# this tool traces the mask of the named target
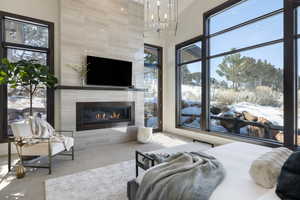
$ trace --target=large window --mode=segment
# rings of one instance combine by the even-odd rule
[[[177,45],[176,49],[177,59],[176,65],[177,75],[177,82],[178,86],[177,91],[177,111],[177,126],[180,127],[191,128],[195,128],[199,129],[201,126],[201,96],[202,91],[201,84],[201,53],[202,37],[198,37],[191,40],[178,45]]]
[[[210,123],[209,130],[219,132],[231,133],[243,136],[265,139],[283,143],[283,124],[284,120],[283,103],[283,77],[284,71],[283,66],[283,0],[273,0],[271,8],[269,0],[246,0],[234,5],[224,11],[208,17],[209,21],[208,23],[210,28],[207,35],[209,44],[207,58],[207,67],[210,71],[209,75],[210,109]],[[243,17],[236,18],[237,13],[243,14]],[[222,23],[226,21],[225,25]]]
[[[0,29],[1,54],[1,58],[6,57],[12,62],[16,62],[20,60],[37,60],[42,64],[50,67],[50,71],[53,71],[53,25],[52,23],[6,13],[0,12],[1,22],[3,29]],[[1,138],[4,138],[9,135],[12,134],[10,128],[10,124],[14,122],[24,121],[29,116],[29,95],[27,91],[22,88],[13,88],[8,85],[6,86],[1,86],[0,94],[1,98],[0,103],[3,112],[1,112],[0,122],[2,129],[0,130]],[[39,87],[33,100],[33,115],[38,115],[47,120],[53,124],[53,90],[42,87]]]
[[[177,127],[195,128],[215,134],[226,137],[238,137],[276,145],[283,144],[288,147],[293,148],[296,142],[300,143],[297,132],[300,122],[300,103],[297,103],[297,94],[300,90],[300,66],[297,70],[295,61],[300,59],[300,54],[298,49],[298,59],[296,57],[296,45],[300,45],[299,23],[300,15],[297,1],[279,0],[272,0],[271,5],[269,0],[230,0],[204,14],[204,20],[202,46],[202,52],[195,60],[184,58],[182,50],[197,42],[179,44],[176,49],[177,87]],[[297,104],[299,113],[297,117]],[[197,63],[199,68],[194,67]]]
[[[144,50],[144,86],[147,91],[145,92],[144,99],[145,110],[144,115],[145,123],[145,127],[152,127],[156,131],[162,131],[162,48],[157,46],[149,45],[145,45]]]

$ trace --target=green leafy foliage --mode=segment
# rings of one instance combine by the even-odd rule
[[[11,63],[5,58],[6,59],[2,59],[0,66],[0,84],[14,84],[15,82],[15,80],[10,77],[14,77],[15,72],[14,70],[15,66]]]
[[[158,59],[156,55],[150,52],[145,52],[144,55],[144,63],[151,64],[157,64],[157,61]]]
[[[32,116],[32,99],[36,92],[38,88],[44,87],[53,88],[57,82],[57,78],[49,71],[49,67],[41,64],[36,60],[21,60],[15,63],[11,63],[8,59],[2,59],[0,66],[0,84],[9,84],[13,88],[21,87],[28,91],[30,96],[30,113]]]
[[[220,63],[216,72],[219,76],[224,77],[231,82],[232,89],[238,90],[243,88],[250,89],[254,89],[260,86],[266,86],[274,90],[279,91],[283,91],[283,70],[276,67],[265,60],[266,61],[259,60],[250,57],[242,56],[238,53],[229,56],[225,56],[221,64]]]
[[[242,54],[233,54],[235,55],[226,56],[223,60],[221,64],[219,65],[219,69],[216,71],[219,76],[224,77],[228,80],[232,82],[232,88],[236,90],[240,87],[240,83],[243,82],[243,78],[244,78],[243,74],[245,73],[245,69],[247,68],[247,63],[245,59],[240,55]]]

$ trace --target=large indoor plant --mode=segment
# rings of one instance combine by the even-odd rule
[[[30,116],[33,116],[32,106],[33,98],[39,87],[44,87],[53,88],[57,82],[57,78],[49,71],[49,67],[41,64],[36,60],[21,60],[17,62],[13,63],[6,58],[1,60],[0,71],[0,84],[9,84],[13,88],[21,87],[27,91],[29,95],[30,101]]]

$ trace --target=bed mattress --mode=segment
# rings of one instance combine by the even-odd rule
[[[263,154],[272,150],[271,148],[257,145],[239,142],[236,142],[203,151],[215,157],[223,164],[226,171],[226,177],[223,181],[214,192],[209,200],[242,200],[279,200],[274,191],[274,189],[266,189],[259,186],[252,180],[249,174],[249,170],[252,162],[257,158]],[[180,152],[201,151],[203,146],[196,143],[190,143],[192,144],[181,145],[177,147],[168,149],[164,149],[156,152],[173,153]],[[137,179],[130,183],[128,183],[128,195],[130,200],[134,200],[134,198],[138,185],[142,179],[143,173],[137,178]]]

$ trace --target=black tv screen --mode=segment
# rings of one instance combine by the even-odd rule
[[[86,79],[87,85],[111,86],[128,87],[132,86],[132,62],[117,60],[105,58],[95,57],[91,56],[87,56],[87,81]]]

